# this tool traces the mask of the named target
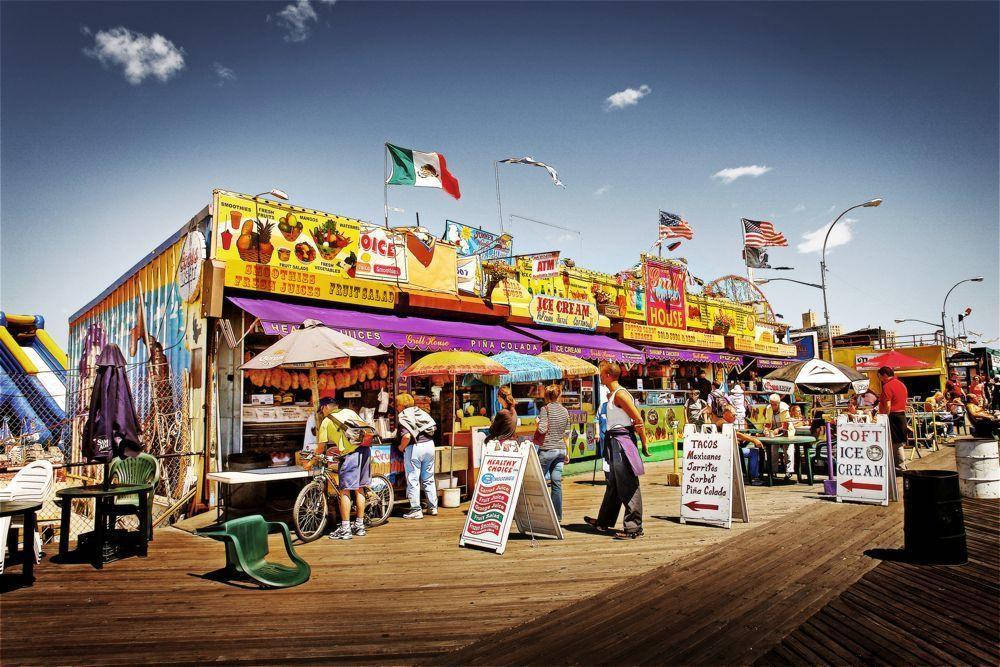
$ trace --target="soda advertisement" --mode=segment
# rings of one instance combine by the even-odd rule
[[[508,236],[503,238],[498,234],[486,230],[447,219],[443,239],[458,246],[458,254],[462,256],[469,256],[478,255],[482,260],[503,259],[511,258],[512,253],[512,239]]]
[[[355,276],[359,278],[395,282],[407,282],[407,274],[406,241],[401,236],[383,227],[375,226],[362,226],[360,230]]]
[[[684,268],[647,259],[645,266],[647,313],[647,323],[652,326],[679,329],[686,329],[685,278],[686,272]]]
[[[360,239],[363,222],[324,212],[273,202],[262,202],[245,195],[216,190],[213,194],[214,236],[214,257],[226,262],[225,286],[390,309],[395,305],[396,289],[392,286],[358,277],[359,253],[369,257],[366,267],[368,275],[374,275],[376,265],[385,270],[385,260],[376,260],[371,248],[361,252]]]

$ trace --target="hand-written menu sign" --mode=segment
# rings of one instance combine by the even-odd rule
[[[730,528],[734,516],[749,522],[742,477],[738,463],[734,430],[727,424],[722,432],[700,433],[690,425],[685,427],[684,446],[684,457],[680,514],[680,522],[695,521]]]
[[[888,505],[890,487],[895,488],[894,463],[888,438],[887,424],[883,419],[878,423],[850,423],[845,420],[837,422],[837,500]]]
[[[520,531],[528,534],[562,539],[562,535],[533,445],[526,441],[507,440],[502,442],[492,441],[484,445],[479,475],[472,498],[459,546],[473,545],[493,550],[500,555],[504,552],[511,525],[516,517]]]
[[[595,303],[547,295],[535,294],[529,305],[529,313],[535,323],[551,326],[579,329],[592,331],[597,328],[599,315]]]

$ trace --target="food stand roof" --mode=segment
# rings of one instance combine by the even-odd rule
[[[690,361],[708,363],[716,363],[742,365],[744,357],[736,354],[721,352],[712,352],[701,350],[696,350],[644,345],[642,349],[647,361]]]
[[[228,297],[232,303],[259,319],[266,333],[273,335],[284,335],[295,329],[306,319],[316,319],[335,329],[376,346],[406,348],[425,351],[464,350],[489,354],[512,351],[535,354],[541,351],[541,344],[534,338],[498,325],[489,325],[457,321],[445,321],[419,317],[407,317],[288,303],[273,300],[238,297]]]
[[[548,343],[551,351],[567,354],[588,359],[617,361],[623,363],[643,363],[646,359],[641,351],[619,341],[604,335],[562,331],[546,330],[520,326],[514,326],[513,328]]]

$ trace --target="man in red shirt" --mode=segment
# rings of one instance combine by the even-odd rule
[[[897,470],[904,467],[902,449],[906,442],[908,431],[905,414],[908,397],[908,392],[905,386],[895,375],[893,369],[887,366],[883,366],[877,372],[882,385],[882,394],[879,403],[879,412],[888,415],[888,419],[895,463]]]

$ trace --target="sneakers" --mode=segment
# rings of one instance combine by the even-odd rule
[[[353,538],[352,532],[350,527],[345,527],[341,524],[332,532],[328,535],[329,539],[338,540],[349,540]]]
[[[404,519],[423,519],[423,511],[419,508],[408,510],[403,516]]]
[[[438,514],[438,508],[436,507],[430,507],[425,513],[431,516],[437,516]]]
[[[361,524],[354,523],[352,527],[352,531],[355,536],[362,537],[367,534],[365,526]]]

